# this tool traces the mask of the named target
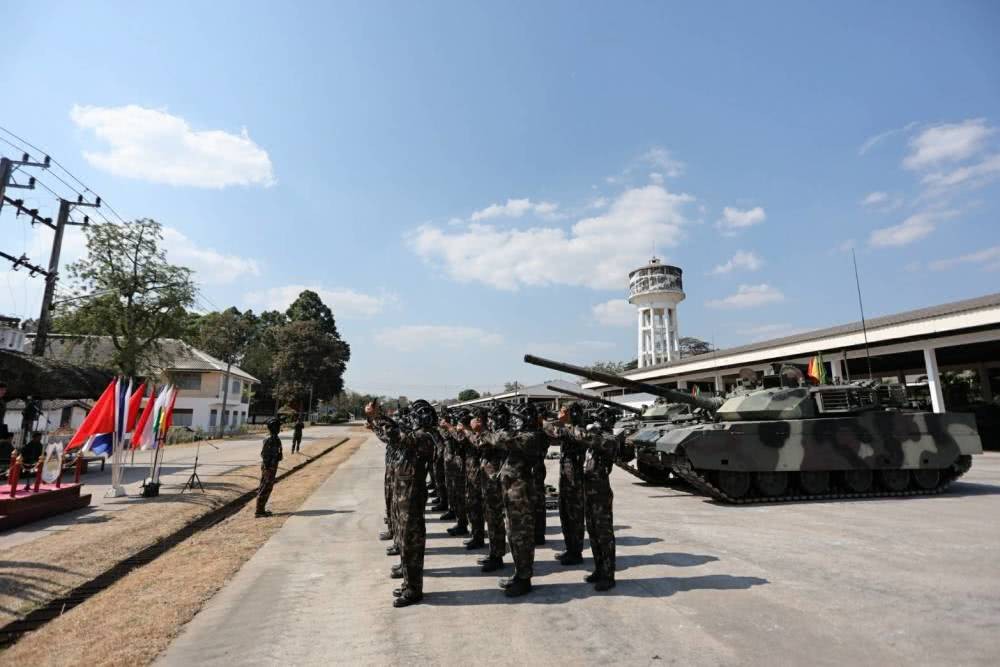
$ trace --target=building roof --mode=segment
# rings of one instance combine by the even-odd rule
[[[60,334],[48,334],[45,357],[78,364],[86,363],[107,367],[115,352],[109,336],[91,336]],[[226,363],[178,339],[161,339],[163,361],[156,372],[184,371],[201,372],[226,371]],[[235,365],[230,368],[231,375],[258,384],[259,380]],[[34,334],[28,334],[27,339],[33,342]]]
[[[566,398],[566,395],[548,389],[547,385],[559,386],[576,392],[589,393],[582,391],[579,384],[558,379],[538,384],[518,388],[518,389],[467,401],[452,404],[448,407],[458,407],[471,406],[493,401],[502,401],[525,397],[532,399],[545,399]]]

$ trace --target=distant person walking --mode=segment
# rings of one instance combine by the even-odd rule
[[[299,452],[301,448],[302,436],[304,425],[301,415],[299,415],[293,427],[292,449],[292,453]]]

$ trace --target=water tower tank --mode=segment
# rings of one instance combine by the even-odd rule
[[[655,256],[648,264],[629,273],[629,302],[638,308],[638,364],[640,368],[679,359],[679,333],[677,317],[677,306],[685,297],[682,282],[682,271],[679,267],[662,264]]]

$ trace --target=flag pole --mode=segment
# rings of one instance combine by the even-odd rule
[[[852,258],[859,304],[859,308],[863,332],[868,371],[870,381],[873,377],[870,352],[866,326],[866,322],[863,307],[862,297],[855,253],[852,247]]]

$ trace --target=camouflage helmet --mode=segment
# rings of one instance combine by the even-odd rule
[[[584,405],[579,402],[573,402],[566,408],[572,425],[580,427],[584,426],[586,421],[586,411]]]
[[[537,407],[531,403],[527,403],[516,407],[513,413],[512,425],[517,430],[536,430],[539,426],[539,413]]]
[[[491,430],[499,430],[506,429],[510,424],[510,411],[507,405],[502,403],[498,403],[489,411],[489,421]]]
[[[460,424],[466,427],[469,426],[474,416],[472,412],[468,410],[464,409],[460,409],[456,411],[452,411],[455,413],[455,419],[456,423]]]
[[[412,412],[419,427],[424,428],[429,428],[435,426],[439,420],[436,412],[431,404],[425,400],[420,399],[412,404]]]

